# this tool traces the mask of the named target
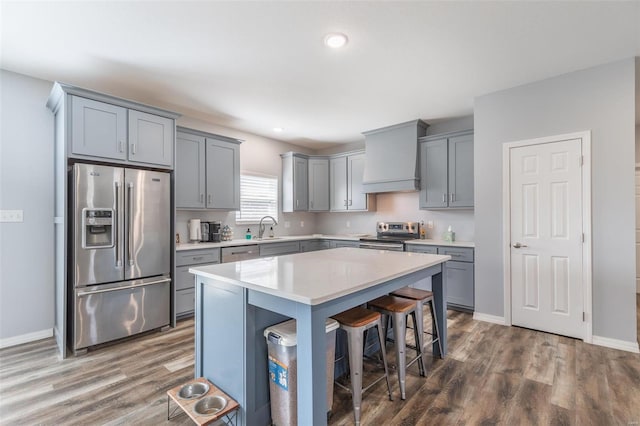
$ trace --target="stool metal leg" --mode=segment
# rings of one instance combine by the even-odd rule
[[[357,330],[345,327],[348,335],[348,345],[351,386],[352,399],[356,426],[360,425],[360,415],[362,395],[362,381],[363,359],[363,330]]]
[[[426,365],[424,345],[424,337],[423,333],[419,331],[417,326],[414,326],[413,329],[415,342],[416,354],[417,362],[418,360],[419,373],[422,377],[426,376]],[[410,314],[413,320],[414,324],[418,324],[418,318],[421,318],[415,311]]]
[[[398,367],[398,375],[400,391],[402,400],[406,399],[405,385],[406,373],[406,357],[405,353],[406,343],[406,314],[401,312],[393,312],[393,323],[395,343],[396,360]]]
[[[419,362],[419,371],[421,376],[426,376],[426,370],[425,370],[427,363],[426,353],[423,346],[424,340],[424,326],[423,322],[424,318],[424,307],[421,301],[417,301],[414,319],[415,329],[417,330],[417,334],[422,337],[422,343],[419,343],[417,338],[416,341],[416,347],[421,349],[419,354],[417,354],[421,356],[421,362]]]
[[[392,391],[391,386],[386,355],[385,344],[385,336],[383,333],[381,320],[379,319],[376,327],[378,331],[379,340],[380,344],[380,351],[382,358],[385,374],[386,381],[388,389],[389,399],[391,401],[393,401]]]
[[[432,298],[429,302],[429,306],[432,319],[432,334],[433,332],[432,340],[435,340],[437,338],[439,350],[440,350],[441,358],[444,358],[442,347],[437,319],[435,312],[434,302]]]

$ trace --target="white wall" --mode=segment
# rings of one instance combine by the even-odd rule
[[[635,124],[634,85],[635,63],[634,58],[564,75],[476,98],[474,110],[475,144],[474,148],[476,241],[476,311],[502,317],[503,313],[502,178],[502,145],[507,142],[587,130],[592,131],[593,309],[593,335],[631,342],[636,342],[635,269],[634,142]]]
[[[50,333],[53,326],[54,305],[53,228],[53,114],[44,106],[52,86],[50,82],[31,78],[0,69],[0,209],[24,210],[24,223],[0,223],[0,341],[4,343],[26,334],[46,332]]]

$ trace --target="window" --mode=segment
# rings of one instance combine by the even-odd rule
[[[278,206],[278,181],[277,177],[262,175],[243,173],[240,178],[240,211],[236,211],[236,223],[258,223],[262,217],[268,215],[277,220]]]

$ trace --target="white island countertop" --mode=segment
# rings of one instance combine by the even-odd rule
[[[188,272],[201,276],[310,305],[315,305],[341,297],[379,284],[450,260],[451,256],[419,253],[376,250],[365,250],[354,248],[337,248],[333,249],[273,257],[267,257],[228,263],[191,267]]]

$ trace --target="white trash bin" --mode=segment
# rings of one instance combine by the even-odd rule
[[[272,424],[276,426],[297,425],[297,344],[296,321],[293,319],[264,329],[264,335],[267,341],[269,374],[270,401]],[[335,356],[335,336],[339,323],[329,317],[326,322],[326,329],[327,337],[326,342],[327,400],[327,412],[331,413],[333,395],[334,360]]]

